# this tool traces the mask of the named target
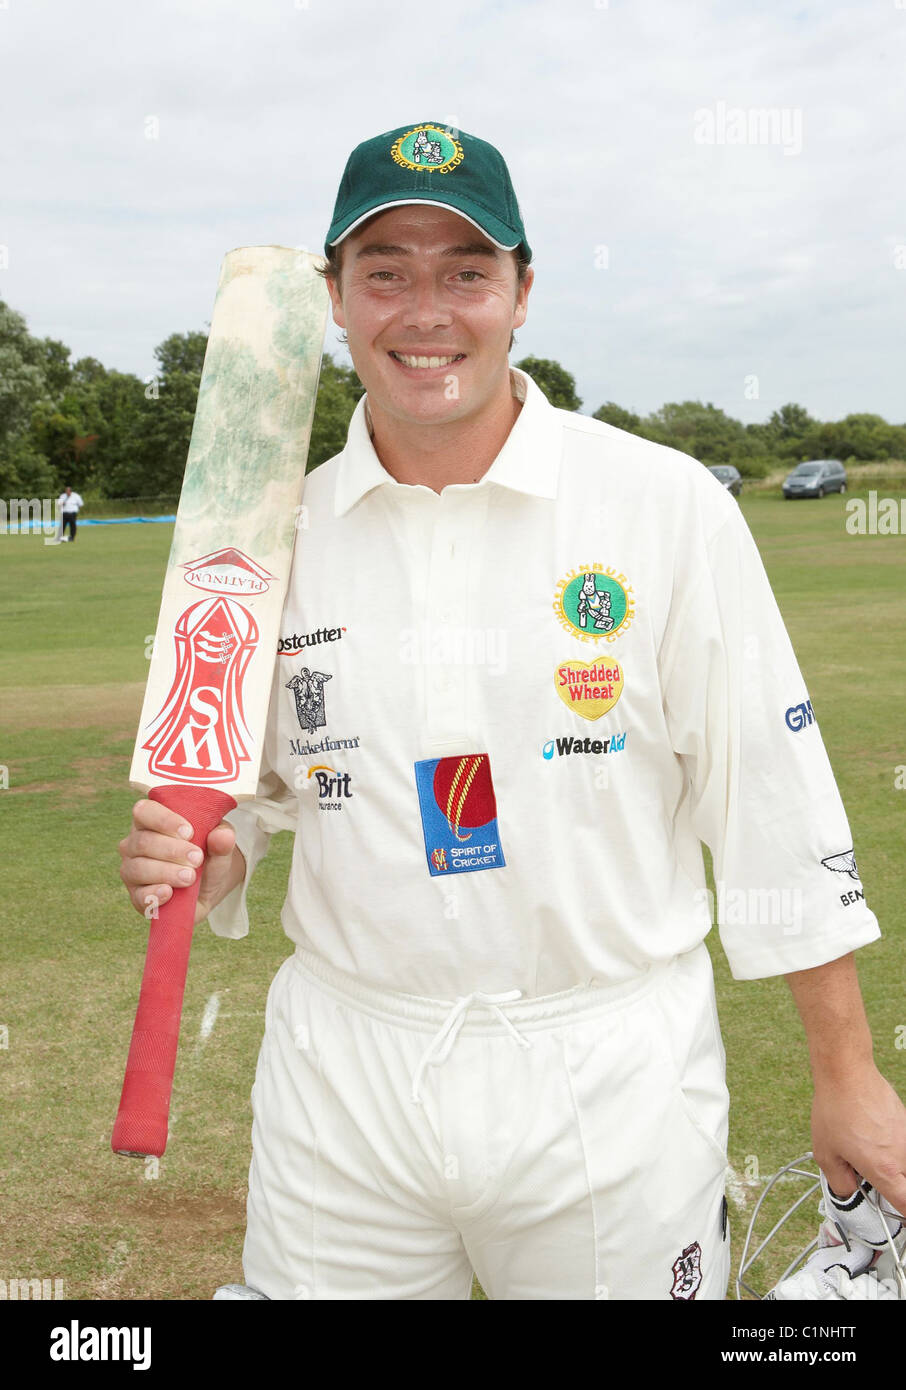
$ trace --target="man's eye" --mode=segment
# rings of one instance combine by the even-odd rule
[[[391,279],[395,278],[394,273],[388,270],[380,270],[372,273],[371,279]]]
[[[476,280],[483,278],[482,273],[476,270],[466,270],[459,272],[459,276],[471,277],[466,283],[472,283]]]

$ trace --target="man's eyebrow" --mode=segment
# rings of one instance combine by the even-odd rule
[[[378,256],[401,255],[410,254],[407,248],[395,245],[373,243],[361,247],[356,253],[356,259],[366,256]]]
[[[468,257],[482,255],[494,258],[498,257],[497,248],[487,243],[481,242],[474,243],[446,248],[442,254],[451,257],[463,256]]]
[[[498,259],[498,249],[488,243],[480,242],[473,243],[445,248],[441,254],[446,257],[454,258],[459,257],[484,256]],[[362,246],[356,253],[356,259],[371,256],[377,257],[398,255],[405,256],[412,254],[411,249],[398,245],[373,243]]]

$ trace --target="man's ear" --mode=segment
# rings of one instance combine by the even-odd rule
[[[345,318],[340,293],[338,280],[329,274],[325,278],[332,305],[332,315],[334,323],[339,327],[346,329]]]
[[[534,280],[534,271],[530,266],[525,273],[524,279],[518,285],[513,325],[514,329],[522,326],[526,320],[528,296]]]

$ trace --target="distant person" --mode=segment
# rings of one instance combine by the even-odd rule
[[[79,494],[73,491],[71,486],[67,485],[57,501],[61,510],[62,524],[62,540],[75,542],[76,537],[77,517],[79,509],[85,504]],[[69,535],[65,534],[69,529]]]

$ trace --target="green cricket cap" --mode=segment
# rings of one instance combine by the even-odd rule
[[[358,144],[350,155],[342,178],[324,251],[329,251],[367,218],[398,204],[432,203],[447,206],[477,227],[501,249],[514,250],[520,247],[527,261],[532,258],[506,162],[498,150],[485,141],[444,124],[426,123],[401,127]]]

